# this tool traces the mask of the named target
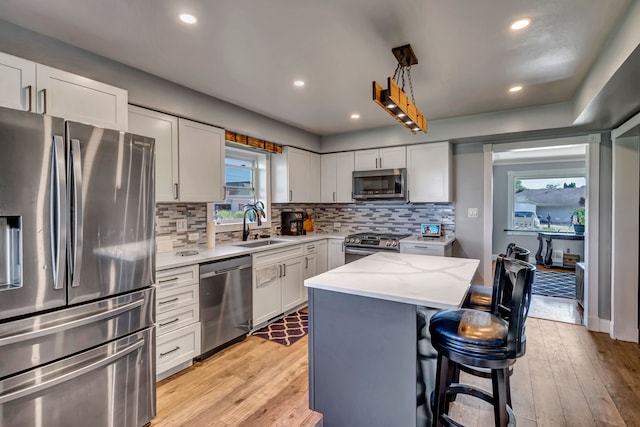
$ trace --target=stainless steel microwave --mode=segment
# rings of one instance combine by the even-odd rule
[[[364,171],[354,171],[352,182],[353,200],[406,200],[406,169],[401,169],[380,169]]]

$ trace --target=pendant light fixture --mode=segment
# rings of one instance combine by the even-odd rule
[[[415,102],[411,78],[411,66],[418,63],[417,58],[412,50],[411,46],[408,44],[400,47],[393,48],[392,52],[397,60],[398,64],[392,78],[387,78],[387,89],[383,89],[383,87],[374,81],[372,85],[373,93],[373,100],[405,127],[414,134],[418,131],[427,132],[427,121],[417,108]],[[405,94],[405,74],[408,81],[411,94],[411,99]],[[399,80],[401,83],[401,88],[398,84]]]

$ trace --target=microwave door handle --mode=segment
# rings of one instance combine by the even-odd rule
[[[52,153],[51,190],[50,194],[51,202],[50,216],[51,234],[51,247],[53,283],[53,288],[58,290],[64,288],[64,278],[66,255],[65,246],[67,238],[66,234],[67,230],[67,220],[65,207],[67,202],[65,166],[65,149],[63,136],[58,135],[53,135]]]
[[[83,214],[82,183],[81,152],[80,141],[77,139],[71,139],[71,154],[73,177],[73,205],[74,209],[73,226],[74,235],[72,253],[73,258],[72,267],[72,278],[71,287],[78,287],[80,284],[80,274],[82,263],[82,246]]]

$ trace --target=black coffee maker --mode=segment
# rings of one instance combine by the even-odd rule
[[[294,236],[306,234],[303,227],[304,220],[306,217],[306,213],[299,211],[296,212],[292,211],[282,211],[281,214],[281,234],[284,235],[294,235]]]

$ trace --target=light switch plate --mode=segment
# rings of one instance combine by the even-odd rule
[[[186,218],[184,219],[182,219],[176,220],[176,226],[177,232],[183,232],[187,231],[187,222]]]
[[[334,228],[341,228],[341,223],[339,222],[334,222],[333,225]]]
[[[478,218],[478,208],[468,208],[468,218]]]

